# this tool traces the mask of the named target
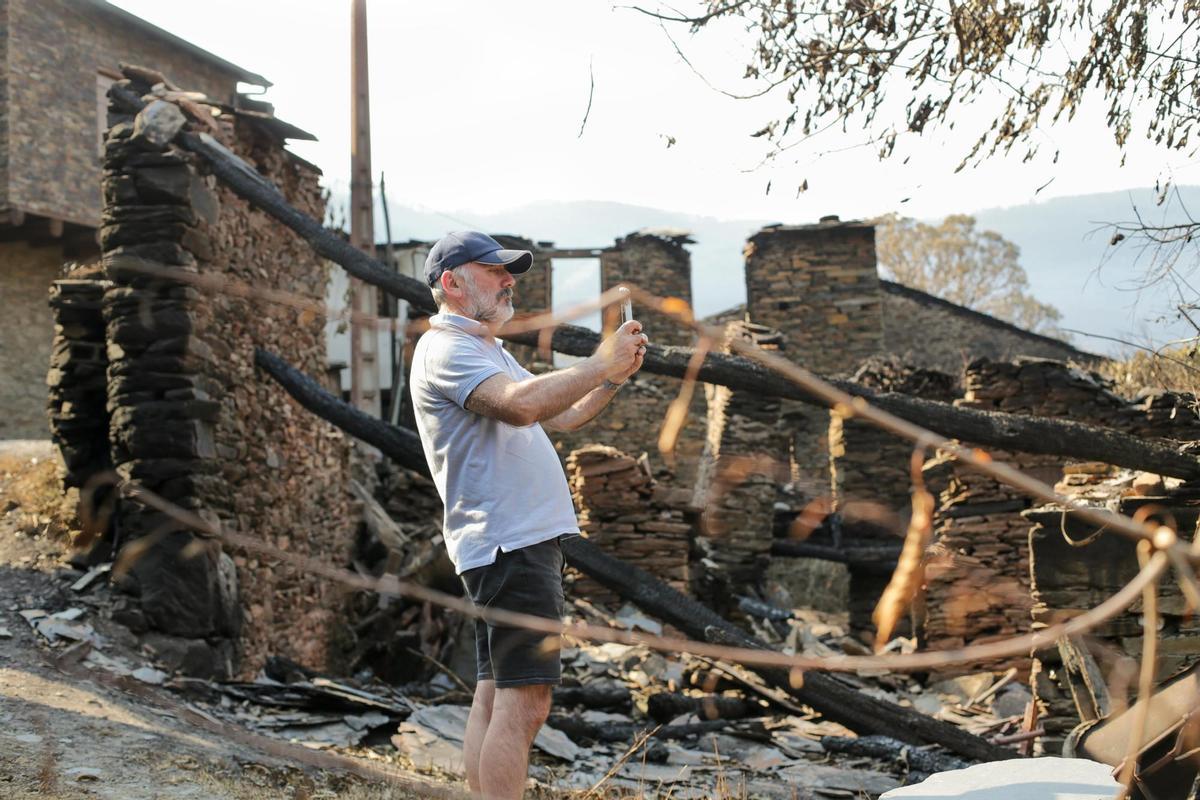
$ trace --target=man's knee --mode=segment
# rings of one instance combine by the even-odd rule
[[[496,689],[494,707],[497,711],[503,709],[506,714],[532,737],[548,718],[551,705],[552,686],[547,684]]]
[[[495,701],[495,695],[496,689],[494,680],[490,680],[484,679],[477,682],[473,697],[473,704],[490,713]]]
[[[552,701],[552,685],[538,685],[529,688],[534,690],[530,699],[530,720],[536,720],[536,726],[540,727],[548,718]]]
[[[481,723],[485,727],[490,723],[493,713],[495,698],[495,685],[493,680],[479,680],[474,692],[470,715],[471,719]]]

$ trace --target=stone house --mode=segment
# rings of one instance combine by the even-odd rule
[[[106,121],[106,92],[123,62],[157,69],[177,84],[236,107],[238,83],[269,86],[267,79],[219,57],[102,0],[0,0],[0,295],[5,301],[0,327],[0,439],[46,436],[46,376],[54,325],[46,300],[50,285],[66,262],[88,262],[100,254],[96,237],[101,221],[101,151]]]

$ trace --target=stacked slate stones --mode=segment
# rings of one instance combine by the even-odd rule
[[[81,278],[55,281],[51,286],[49,303],[55,318],[55,335],[48,374],[48,414],[51,436],[61,455],[65,467],[64,488],[81,490],[79,513],[83,531],[74,543],[72,561],[82,567],[111,559],[111,519],[108,509],[113,487],[98,481],[111,467],[108,439],[109,418],[106,407],[106,377],[107,361],[102,300],[108,281]]]
[[[582,531],[599,547],[626,561],[637,565],[680,591],[687,591],[688,578],[689,538],[692,529],[688,493],[652,479],[646,456],[635,458],[614,448],[601,445],[589,445],[571,453],[567,460],[567,472]],[[577,575],[574,584],[581,595],[593,600],[613,601],[615,596],[590,580]]]
[[[904,535],[911,510],[911,465],[912,443],[869,423],[832,414],[829,431],[831,478],[834,509],[842,516],[841,542],[846,545],[898,545]],[[896,392],[940,402],[952,402],[958,395],[957,382],[953,376],[936,370],[913,367],[893,358],[875,357],[865,362],[854,376],[856,382],[880,392]],[[857,631],[873,630],[872,614],[892,574],[895,563],[849,563],[849,589],[848,602],[851,628]],[[896,635],[909,635],[911,631],[906,619],[897,628]],[[818,532],[811,541],[819,544],[830,535]]]
[[[925,478],[940,500],[935,519],[935,552],[926,569],[926,590],[921,635],[926,646],[937,649],[958,648],[968,641],[1026,633],[1032,625],[1029,569],[1028,522],[1021,514],[1034,504],[1027,495],[950,459],[940,458],[927,465]],[[968,365],[963,376],[964,397],[955,404],[975,409],[1079,420],[1086,423],[1127,427],[1134,414],[1127,402],[1116,396],[1099,376],[1059,361],[1023,357],[1011,363],[978,359]],[[1065,463],[1061,457],[989,450],[991,455],[1053,486],[1061,477]],[[1029,658],[1008,662],[1026,672],[1032,665]],[[970,671],[973,667],[966,665],[949,671]]]
[[[106,409],[106,370],[105,331],[101,305],[107,281],[85,280],[56,280],[51,287],[49,302],[55,317],[55,335],[47,381],[49,388],[48,413],[52,438],[61,453],[66,468],[65,487],[83,488],[95,474],[110,468],[108,445],[108,415]]]
[[[101,245],[110,285],[102,301],[107,337],[111,457],[118,475],[214,522],[212,498],[220,494],[213,424],[220,407],[213,394],[219,390],[206,375],[217,354],[196,335],[202,294],[175,277],[197,273],[197,259],[209,251],[205,228],[217,222],[217,198],[190,163],[189,155],[169,144],[187,120],[177,106],[161,100],[152,102],[134,118],[111,112],[104,163]],[[230,676],[234,667],[234,642],[240,623],[236,569],[217,541],[203,537],[166,515],[127,501],[118,516],[123,543],[149,535],[152,543],[133,557],[119,558],[113,579],[134,598],[114,616],[137,632],[146,631],[164,663],[194,675]],[[113,85],[143,97],[152,87],[134,76]]]
[[[789,439],[779,431],[780,399],[721,386],[708,387],[708,419],[707,440],[696,484],[695,506],[704,509],[695,548],[701,559],[693,577],[695,593],[724,612],[732,611],[737,594],[754,596],[761,587],[774,534],[778,486],[789,479]],[[722,351],[732,352],[735,339],[772,351],[779,351],[782,337],[776,331],[748,322],[727,323]]]
[[[1115,552],[1103,547],[1075,548],[1064,545],[1062,524],[1073,538],[1085,539],[1090,531],[1069,520],[1064,522],[1060,508],[1034,509],[1030,497],[948,459],[938,459],[926,468],[926,480],[940,495],[935,523],[936,547],[927,569],[922,636],[930,648],[955,648],[970,640],[1019,634],[1053,618],[1058,608],[1084,609],[1101,595],[1080,595],[1076,590],[1086,586],[1097,587],[1102,594],[1119,585],[1110,579],[1138,566],[1131,546],[1114,562]],[[1130,402],[1116,395],[1101,376],[1058,361],[1027,358],[1011,362],[976,361],[969,365],[964,376],[965,396],[958,404],[979,409],[1073,419],[1146,436],[1183,439],[1196,437],[1197,417],[1186,396],[1158,393]],[[1116,472],[1104,464],[1066,463],[1059,457],[990,451],[992,456],[1063,490],[1081,492]],[[1037,571],[1050,570],[1042,588],[1055,585],[1057,571],[1074,581],[1063,594],[1037,594]],[[1186,485],[1164,504],[1178,509],[1189,504]],[[1019,659],[1008,664],[1039,670],[1038,660]],[[1112,500],[1133,490],[1128,483],[1113,489]],[[1037,548],[1051,546],[1052,555],[1038,563]],[[1189,514],[1177,509],[1182,531]],[[1035,522],[1032,553],[1029,521]],[[1093,571],[1091,575],[1075,573],[1076,568]],[[1077,603],[1065,602],[1075,592]]]

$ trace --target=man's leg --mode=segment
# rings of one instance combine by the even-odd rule
[[[552,686],[544,684],[495,689],[491,717],[479,756],[479,779],[484,800],[518,800],[522,797],[527,779],[529,750],[536,735],[548,716],[551,704]]]
[[[479,796],[481,791],[479,776],[480,753],[492,718],[495,689],[495,680],[478,680],[466,728],[463,748],[465,768],[469,787],[473,796]]]

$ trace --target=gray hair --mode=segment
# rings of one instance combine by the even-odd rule
[[[443,308],[447,302],[447,298],[445,293],[440,284],[440,280],[430,287],[431,294],[436,305],[439,309]]]
[[[436,305],[440,310],[444,309],[447,304],[448,300],[445,292],[441,285],[440,277],[435,281],[431,287],[431,293]],[[453,272],[456,277],[465,277],[464,273],[458,273],[454,271],[458,268],[456,267],[443,271],[446,272]]]

